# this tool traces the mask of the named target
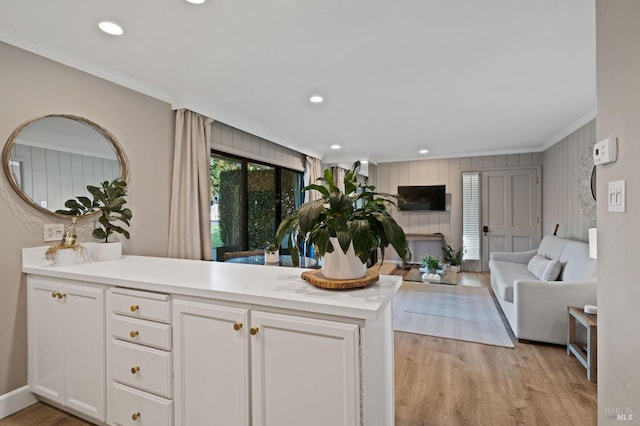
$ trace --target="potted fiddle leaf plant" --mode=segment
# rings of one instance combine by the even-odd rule
[[[380,248],[382,260],[384,260],[385,248],[391,245],[401,258],[406,258],[409,251],[404,231],[391,216],[390,209],[397,208],[397,202],[402,199],[397,195],[376,192],[374,186],[360,184],[356,179],[361,165],[358,160],[344,175],[344,192],[335,184],[332,171],[327,169],[317,183],[306,186],[304,190],[316,190],[321,194],[321,198],[304,204],[291,216],[282,221],[276,233],[276,242],[282,243],[286,238],[294,266],[299,266],[301,248],[311,243],[322,258],[322,276],[331,279],[352,279],[364,277],[366,273],[366,264],[375,249]]]
[[[131,209],[125,207],[127,192],[127,182],[118,178],[110,182],[106,180],[98,186],[87,185],[87,189],[93,199],[83,196],[68,200],[64,203],[68,210],[57,210],[56,213],[79,216],[99,211],[98,222],[101,225],[93,230],[93,237],[102,241],[93,246],[92,254],[93,260],[102,261],[119,259],[122,255],[122,241],[114,241],[112,237],[118,234],[129,240],[130,236],[129,231],[122,227],[122,224],[129,226],[132,215]]]

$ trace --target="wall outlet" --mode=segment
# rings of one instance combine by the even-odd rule
[[[43,239],[45,242],[56,241],[61,241],[64,233],[64,224],[44,224],[44,234]]]

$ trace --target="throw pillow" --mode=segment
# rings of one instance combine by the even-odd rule
[[[548,281],[552,281],[556,280],[561,270],[561,264],[556,260],[548,259],[545,257],[540,255],[536,255],[528,262],[527,269],[540,280]]]

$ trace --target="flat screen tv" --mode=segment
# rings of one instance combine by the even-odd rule
[[[445,185],[431,185],[429,186],[398,186],[398,194],[402,196],[406,202],[404,203],[399,203],[400,210],[421,210],[442,211],[446,211],[446,189]]]

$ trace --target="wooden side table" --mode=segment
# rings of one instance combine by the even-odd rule
[[[574,307],[568,307],[568,336],[567,353],[570,357],[572,353],[587,370],[587,379],[593,382],[597,382],[597,315],[585,313],[582,308]],[[579,323],[586,328],[586,342],[578,342],[576,336],[576,324]]]

